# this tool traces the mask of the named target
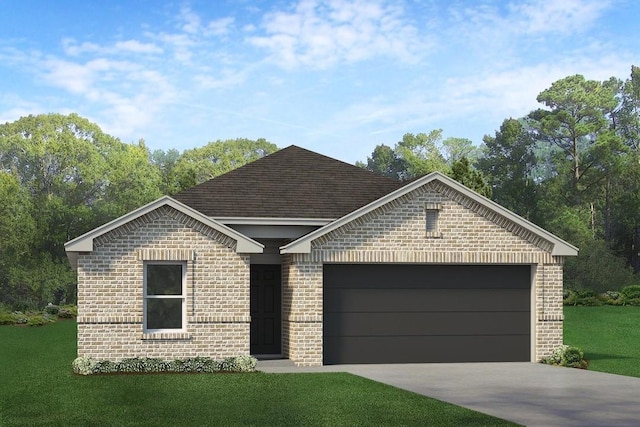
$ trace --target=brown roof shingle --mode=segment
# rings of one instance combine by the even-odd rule
[[[215,217],[294,218],[312,218],[335,219],[355,210],[401,187],[404,183],[293,145],[179,193],[174,198],[208,216]]]

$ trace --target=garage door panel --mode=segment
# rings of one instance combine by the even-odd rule
[[[323,355],[325,364],[342,363],[392,363],[526,361],[530,360],[531,267],[527,265],[435,265],[367,264],[347,265],[324,265],[323,284]]]
[[[332,312],[339,312],[347,310],[354,312],[384,312],[391,311],[395,312],[454,311],[530,311],[530,291],[526,289],[403,289],[396,288],[390,289],[354,289],[332,288],[325,290],[324,296],[326,310]]]
[[[483,362],[494,362],[529,361],[530,356],[529,349],[530,344],[528,334],[517,336],[458,336],[404,337],[327,337],[324,342],[327,350],[324,355],[324,364],[349,363],[434,363]]]
[[[323,332],[325,336],[414,336],[418,337],[436,335],[442,336],[451,335],[455,336],[474,335],[516,335],[529,333],[529,312],[472,312],[462,313],[458,312],[416,313],[390,312],[388,313],[339,313],[325,314],[324,328]]]
[[[334,264],[325,267],[324,278],[327,288],[393,288],[397,287],[408,288],[431,289],[445,288],[472,289],[476,288],[483,289],[512,289],[516,288],[525,289],[529,288],[530,267],[525,265],[469,265],[461,266],[439,265],[395,265],[396,269],[384,264],[351,265]],[[358,267],[365,267],[364,271]]]

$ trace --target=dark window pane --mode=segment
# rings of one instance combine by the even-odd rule
[[[182,329],[182,298],[149,298],[147,301],[147,311],[146,315],[147,323],[147,329]]]
[[[429,232],[437,232],[438,228],[437,226],[438,218],[438,210],[427,210],[426,213],[426,231]]]
[[[182,265],[147,265],[147,295],[182,295]]]

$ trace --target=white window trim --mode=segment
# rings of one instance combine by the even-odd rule
[[[187,328],[187,261],[145,261],[143,264],[143,333],[146,334],[169,333],[179,333],[186,332]],[[147,296],[147,267],[150,265],[180,265],[182,268],[182,295],[158,296]],[[167,298],[175,299],[182,298],[182,328],[178,329],[147,329],[147,300],[150,298],[154,299]]]

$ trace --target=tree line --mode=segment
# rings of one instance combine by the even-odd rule
[[[463,138],[442,139],[443,130],[404,135],[394,146],[379,144],[365,162],[356,165],[403,181],[438,170],[581,248],[579,257],[566,261],[565,284],[575,289],[615,290],[638,281],[634,272],[640,269],[640,68],[632,65],[631,76],[626,81],[613,78],[600,83],[577,75],[558,80],[536,97],[543,106],[524,117],[506,119],[493,135],[486,135],[479,146]],[[0,297],[0,303],[15,309],[40,308],[47,303],[74,303],[77,282],[64,253],[63,243],[166,194],[171,195],[278,150],[276,145],[264,139],[219,140],[181,152],[175,149],[150,151],[143,140],[128,144],[103,132],[97,125],[77,115],[46,114],[26,117],[0,126]]]

